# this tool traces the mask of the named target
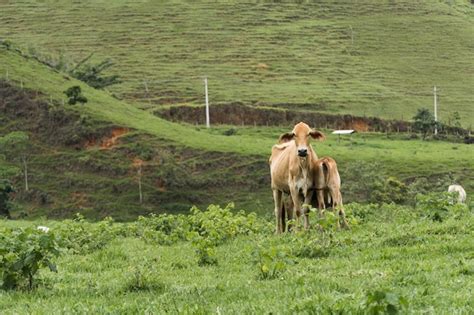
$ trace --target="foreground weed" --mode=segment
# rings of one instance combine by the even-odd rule
[[[404,297],[392,292],[377,290],[372,292],[368,292],[365,300],[362,307],[365,313],[373,315],[384,314],[401,314],[405,312],[408,307],[409,303]]]
[[[288,246],[271,246],[267,247],[259,246],[254,253],[257,266],[259,272],[258,277],[263,280],[274,279],[280,277],[283,273],[288,267],[290,265],[294,264],[295,261],[290,249]]]
[[[164,290],[164,285],[159,281],[156,268],[158,262],[155,258],[155,260],[149,260],[135,265],[129,268],[128,273],[128,278],[126,286],[126,290],[131,292],[140,291],[160,291]]]
[[[40,268],[47,267],[53,272],[57,272],[56,266],[52,260],[60,255],[60,250],[54,233],[44,232],[33,228],[19,229],[3,229],[0,233],[0,288],[9,289],[21,288],[27,286],[28,289],[32,289],[34,277]]]

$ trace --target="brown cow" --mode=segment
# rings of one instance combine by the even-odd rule
[[[317,156],[309,142],[310,138],[322,140],[326,137],[320,132],[312,129],[306,124],[300,121],[291,132],[280,135],[280,144],[272,146],[272,153],[269,160],[271,176],[271,184],[275,206],[276,229],[276,233],[283,233],[283,218],[284,214],[282,204],[282,193],[289,193],[294,206],[293,209],[293,217],[297,218],[297,227],[299,223],[299,213],[305,213],[304,222],[305,229],[309,226],[306,209],[302,209],[302,204],[306,205],[310,203],[312,195],[312,190],[310,189],[313,184],[313,166]],[[304,203],[301,202],[301,197],[303,197]]]
[[[313,174],[313,186],[317,193],[317,206],[321,214],[327,205],[332,207],[334,211],[338,211],[343,227],[347,228],[348,224],[345,218],[345,213],[343,209],[342,196],[340,191],[341,183],[340,176],[337,168],[337,164],[335,160],[329,157],[325,157],[314,161]],[[338,221],[338,227],[339,225],[339,219]]]

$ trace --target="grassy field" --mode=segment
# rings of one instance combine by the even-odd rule
[[[473,6],[467,1],[399,1],[383,2],[367,0],[362,2],[329,1],[300,4],[253,4],[218,2],[180,2],[84,1],[79,3],[38,1],[0,2],[0,37],[13,41],[34,55],[65,56],[66,60],[80,60],[92,52],[96,61],[110,58],[117,63],[112,71],[123,77],[123,83],[110,88],[112,92],[130,101],[139,102],[143,108],[149,104],[203,104],[203,76],[209,76],[211,104],[239,101],[249,104],[299,108],[337,114],[346,113],[356,115],[409,120],[419,107],[432,107],[432,89],[435,84],[440,90],[440,119],[447,122],[453,111],[461,113],[463,127],[470,127],[474,120],[471,103],[473,82],[472,43],[474,39]]]
[[[266,314],[379,314],[473,314],[474,239],[472,146],[457,141],[422,141],[408,134],[360,133],[340,141],[326,129],[326,141],[313,144],[319,156],[331,156],[338,161],[350,230],[338,230],[330,211],[320,220],[312,213],[312,230],[275,236],[267,160],[279,135],[293,126],[242,127],[223,125],[207,129],[199,125],[173,123],[151,114],[158,107],[202,104],[202,76],[209,76],[212,105],[237,101],[250,105],[408,120],[420,106],[431,107],[433,84],[441,89],[440,116],[445,122],[453,111],[459,111],[464,128],[474,122],[472,103],[473,70],[472,53],[474,10],[468,1],[390,1],[383,4],[376,1],[351,2],[329,1],[311,4],[241,4],[194,2],[83,1],[74,3],[26,0],[13,2],[0,0],[0,39],[8,39],[32,56],[57,56],[78,60],[93,52],[95,62],[111,57],[117,65],[110,71],[121,75],[123,83],[101,92],[0,44],[0,137],[17,130],[27,131],[31,141],[29,158],[30,192],[24,191],[19,155],[0,146],[0,177],[10,179],[17,189],[11,214],[16,218],[26,217],[30,220],[0,220],[0,314]],[[371,181],[361,170],[374,177],[394,176],[407,183],[402,202],[410,206],[390,204],[355,204],[347,201],[363,199],[355,189]],[[439,193],[454,181],[463,184],[469,197],[468,206],[452,205]],[[89,101],[85,105],[67,106],[63,91],[78,84]],[[136,160],[142,163],[143,204],[138,199]],[[225,204],[235,200],[235,207],[210,206],[207,211],[188,210],[192,205]],[[32,262],[50,257],[30,282]],[[89,224],[81,215],[92,221],[111,215],[117,222],[107,219]],[[36,229],[37,224],[51,227],[47,234]],[[423,179],[427,187],[409,185]]]
[[[117,313],[242,314],[268,313],[279,314],[311,313],[366,314],[378,310],[384,313],[395,310],[403,314],[472,314],[474,310],[472,285],[474,273],[474,217],[471,212],[460,216],[451,215],[442,222],[434,222],[424,217],[425,213],[394,206],[371,207],[352,205],[348,213],[354,222],[351,230],[321,232],[314,230],[304,233],[272,236],[271,224],[262,219],[258,219],[259,230],[246,235],[234,235],[216,247],[214,257],[218,264],[198,265],[199,254],[192,241],[177,241],[165,246],[151,241],[150,234],[138,236],[117,236],[107,241],[99,249],[76,254],[65,250],[57,261],[58,273],[41,270],[33,290],[0,291],[0,308],[3,314]],[[66,223],[40,220],[36,222],[16,222],[0,221],[0,227],[48,225],[58,237],[61,226]],[[144,231],[132,227],[137,223],[113,225],[120,230],[139,234]],[[206,225],[207,229],[217,228],[219,233],[231,226],[234,219],[226,216],[227,224]],[[264,265],[271,269],[278,265],[276,274],[264,276]],[[92,224],[85,231],[95,233]]]

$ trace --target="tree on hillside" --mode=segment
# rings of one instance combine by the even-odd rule
[[[29,156],[31,152],[31,144],[29,140],[29,136],[24,132],[19,131],[15,131],[8,134],[3,137],[0,137],[0,148],[2,148],[2,153],[10,159],[21,163],[22,169],[24,175],[25,187],[25,191],[29,191],[28,174],[28,162]]]
[[[436,122],[434,117],[432,113],[427,109],[425,108],[421,108],[420,110],[419,108],[417,114],[413,117],[414,121],[414,130],[421,133],[422,134],[422,138],[424,141],[429,132],[433,132],[436,126],[440,126],[438,122]]]
[[[70,105],[74,105],[79,102],[79,103],[83,104],[87,103],[88,100],[82,93],[80,86],[73,86],[64,91],[64,92],[68,98],[68,104]]]
[[[112,67],[115,64],[109,59],[104,60],[96,64],[92,64],[86,63],[92,56],[94,54],[90,54],[90,55],[77,64],[75,68],[70,71],[71,76],[72,76],[88,84],[88,85],[97,89],[102,89],[115,84],[122,83],[118,75],[114,75],[104,76],[103,72]]]

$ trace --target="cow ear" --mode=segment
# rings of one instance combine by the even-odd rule
[[[288,142],[292,140],[293,140],[295,134],[292,132],[287,132],[289,133],[285,133],[281,135],[280,135],[278,143],[283,143]]]
[[[321,141],[325,140],[325,135],[319,131],[316,130],[312,130],[310,133],[310,135],[313,139]]]

